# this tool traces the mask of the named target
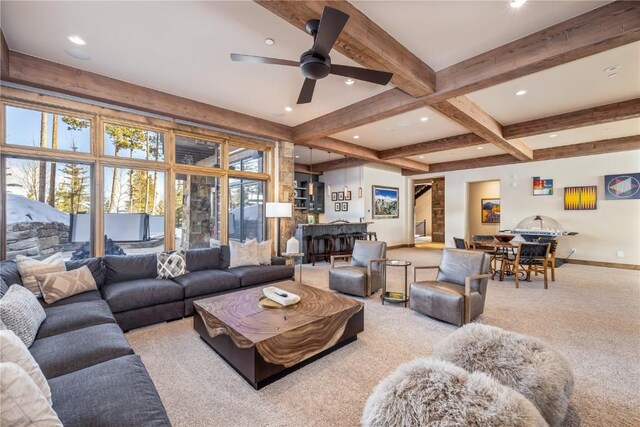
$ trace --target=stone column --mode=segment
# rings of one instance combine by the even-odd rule
[[[445,221],[445,184],[444,177],[440,178],[434,178],[432,185],[432,216],[431,220],[432,226],[432,242],[444,243]]]
[[[278,165],[277,169],[278,173],[278,178],[276,182],[277,187],[276,189],[277,197],[275,201],[280,202],[288,202],[293,204],[295,195],[294,186],[294,145],[292,142],[282,141],[277,143],[277,159]],[[294,224],[294,219],[282,218],[280,221],[280,251],[283,252],[286,250],[286,242],[292,235],[292,229]]]

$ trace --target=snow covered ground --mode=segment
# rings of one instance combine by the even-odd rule
[[[58,210],[44,203],[39,202],[18,194],[7,193],[7,224],[11,224],[19,222],[58,222],[69,225],[69,214]]]

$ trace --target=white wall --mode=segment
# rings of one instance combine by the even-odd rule
[[[364,199],[358,199],[358,188],[360,185],[360,172],[363,167],[343,169],[327,171],[320,177],[320,181],[325,183],[325,214],[320,214],[319,223],[325,223],[337,220],[344,220],[352,222],[359,222],[361,218],[365,216]],[[348,202],[348,212],[342,211],[336,212],[334,208],[336,202],[331,200],[331,195],[327,188],[327,184],[331,184],[332,188],[332,192],[342,192],[346,182],[352,194],[352,200]],[[346,181],[345,180],[345,171],[346,173]]]
[[[414,210],[415,214],[414,224],[421,221],[426,220],[426,235],[431,237],[432,231],[432,192],[430,188],[428,191],[418,198],[415,202]],[[412,197],[409,193],[407,197]]]
[[[579,232],[577,236],[559,238],[558,257],[566,257],[571,248],[577,248],[573,258],[594,261],[640,265],[640,200],[604,200],[604,175],[622,173],[636,173],[640,171],[640,150],[624,152],[492,167],[425,175],[414,178],[445,176],[445,241],[447,246],[453,246],[452,237],[466,235],[467,183],[477,181],[500,180],[501,210],[501,229],[515,228],[519,221],[530,215],[545,215],[556,219],[565,230]],[[565,211],[563,205],[563,187],[598,185],[597,211]],[[532,196],[532,180],[534,176],[554,180],[554,194],[550,196]],[[619,250],[624,252],[624,258],[616,256]]]

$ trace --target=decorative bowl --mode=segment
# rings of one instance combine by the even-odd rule
[[[497,240],[500,242],[509,242],[515,238],[515,235],[509,234],[500,234],[494,236],[496,240]]]

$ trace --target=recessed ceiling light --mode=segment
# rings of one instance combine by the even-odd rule
[[[477,149],[480,150],[484,149],[484,147],[482,146],[478,146]]]
[[[359,135],[355,135],[354,134],[353,139],[358,139],[361,137]]]
[[[265,40],[265,44],[269,46],[275,45],[273,44],[275,43],[274,40],[272,38],[266,38]]]
[[[355,83],[355,79],[349,78],[345,80],[345,84],[348,85],[353,85]]]
[[[64,50],[66,53],[74,58],[82,60],[88,60],[92,57],[86,52],[78,48],[69,48]]]
[[[293,108],[289,106],[287,106],[283,109],[287,112],[292,112],[293,110]]]
[[[300,158],[300,156],[298,155],[296,155],[295,158]]]
[[[421,123],[422,122],[424,122],[428,121],[428,117],[424,117],[420,118]]]
[[[554,138],[557,137],[557,134],[553,134],[549,135],[550,138]]]
[[[614,73],[616,72],[609,74],[608,77],[610,78],[614,78],[618,76],[618,73]]]
[[[512,8],[519,8],[526,3],[527,0],[509,0],[509,6]]]
[[[422,159],[425,157],[422,155],[418,157],[421,159]]]
[[[613,65],[608,67],[604,69],[603,68],[603,72],[608,73],[615,72],[613,71],[618,71],[621,67],[621,65]]]
[[[514,94],[517,96],[522,96],[526,94],[527,92],[528,91],[523,89],[518,91]]]
[[[71,42],[74,43],[74,44],[82,46],[86,44],[86,42],[80,37],[76,35],[71,35],[66,38]]]

